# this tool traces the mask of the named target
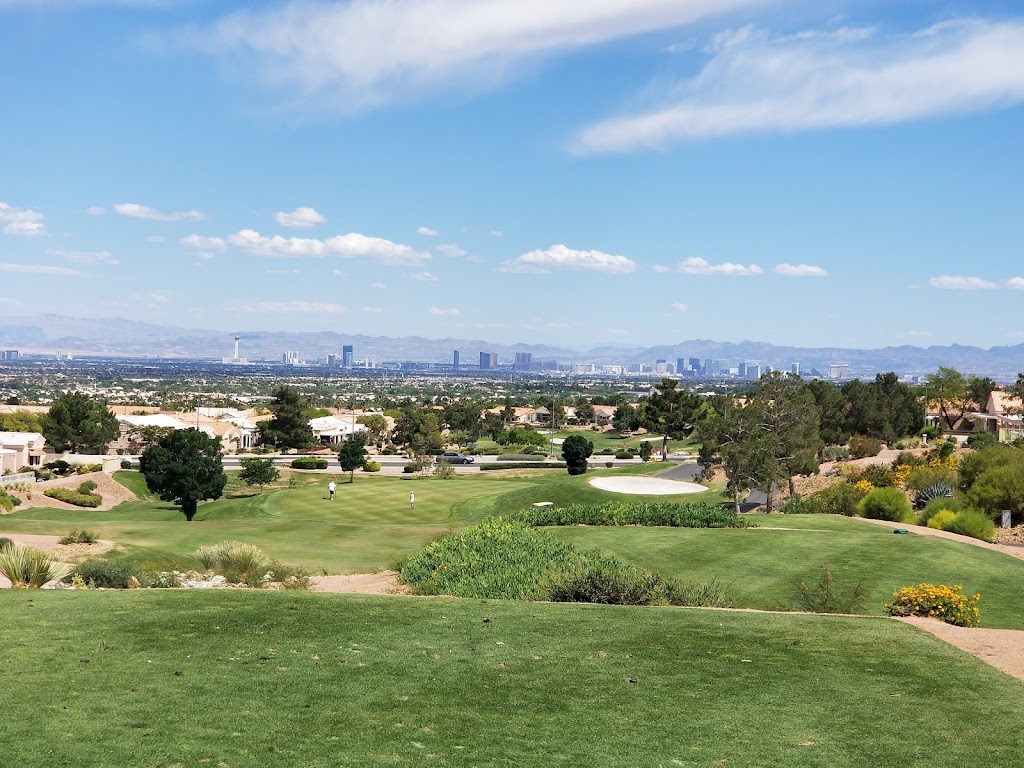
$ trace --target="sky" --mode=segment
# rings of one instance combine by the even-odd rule
[[[1024,343],[1024,9],[1018,0],[363,0],[305,2],[170,0],[0,0],[0,318],[55,314],[236,331],[312,331],[553,344],[578,348],[670,344],[692,339],[842,347]]]

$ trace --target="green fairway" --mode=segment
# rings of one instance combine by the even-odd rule
[[[0,722],[4,766],[284,766],[648,766],[992,768],[1015,766],[1024,750],[1024,685],[922,633],[889,620],[743,614],[689,609],[646,609],[435,599],[334,596],[296,593],[151,591],[59,593],[8,591],[0,594],[0,631],[8,712]]]
[[[728,585],[738,606],[771,609],[792,608],[792,580],[817,581],[822,563],[828,563],[838,584],[855,584],[862,578],[869,593],[861,612],[880,615],[896,588],[926,582],[964,585],[966,594],[981,593],[981,619],[984,626],[1024,629],[1024,607],[1019,586],[1024,582],[1024,561],[963,543],[915,535],[895,536],[889,529],[848,518],[825,515],[751,516],[760,528],[702,530],[675,528],[599,527],[568,527],[544,529],[583,549],[597,549],[644,568],[687,581],[717,579]]]

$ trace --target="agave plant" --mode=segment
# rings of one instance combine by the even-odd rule
[[[944,481],[940,481],[924,487],[915,494],[914,503],[915,508],[921,509],[927,505],[927,503],[937,498],[949,498],[953,497],[953,490],[950,484]]]
[[[48,554],[36,548],[15,545],[0,549],[0,573],[9,579],[14,587],[27,587],[38,588],[53,580],[63,578],[72,572],[73,566],[59,562]]]

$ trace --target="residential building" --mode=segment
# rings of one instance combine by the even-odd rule
[[[32,432],[8,432],[0,431],[0,474],[7,472],[16,473],[21,467],[41,465],[44,452],[45,439],[41,434]]]

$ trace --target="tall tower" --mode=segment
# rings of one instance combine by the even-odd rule
[[[352,368],[354,360],[353,345],[343,345],[342,352],[342,364],[343,368]]]
[[[453,369],[457,371],[460,365],[460,355],[459,350],[453,350]]]
[[[239,342],[240,338],[237,334],[234,337],[234,353],[233,357],[237,360],[239,357]]]

